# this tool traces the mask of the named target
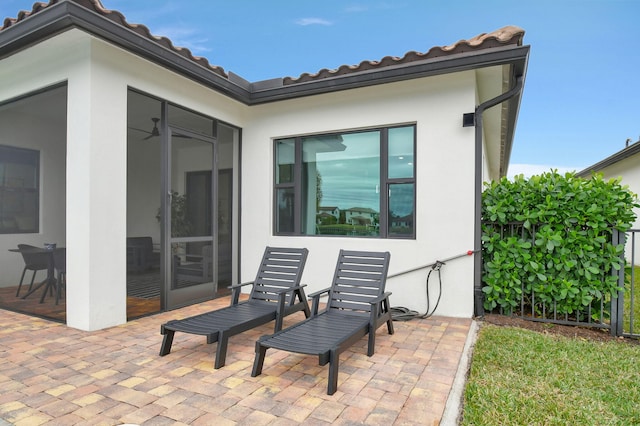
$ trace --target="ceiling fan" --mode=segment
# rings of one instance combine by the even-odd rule
[[[158,127],[159,118],[154,117],[150,119],[153,121],[153,128],[149,131],[141,129],[130,127],[131,130],[133,130],[145,133],[149,135],[142,139],[147,140],[152,138],[155,137],[160,136],[160,133]]]
[[[153,122],[153,128],[149,131],[133,127],[129,127],[129,129],[137,131],[142,132],[148,135],[141,140],[148,140],[154,137],[161,136],[158,127],[158,123],[161,119],[154,117],[150,118]],[[173,133],[173,137],[181,138],[185,138],[192,139],[189,136],[178,133]]]

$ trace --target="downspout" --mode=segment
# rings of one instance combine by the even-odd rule
[[[514,86],[506,92],[477,106],[475,112],[475,180],[474,243],[474,316],[483,318],[484,314],[482,284],[482,254],[481,247],[482,229],[481,225],[482,209],[482,187],[483,183],[482,174],[482,153],[483,115],[484,111],[490,108],[502,103],[518,94],[522,91],[524,76],[517,76]]]

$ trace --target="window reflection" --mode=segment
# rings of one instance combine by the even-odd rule
[[[413,152],[414,148],[414,127],[401,127],[389,129],[388,134],[388,174],[390,179],[401,178],[409,178],[413,177],[414,171],[414,156]]]
[[[407,238],[415,238],[414,214],[415,206],[415,124],[400,127],[378,128],[365,131],[307,136],[275,140],[275,210],[275,234],[312,235],[330,235]]]
[[[358,133],[302,138],[303,166],[303,234],[379,235],[380,183],[380,131]]]
[[[389,234],[413,235],[414,231],[414,213],[413,208],[415,204],[414,199],[414,184],[391,184],[389,187]]]

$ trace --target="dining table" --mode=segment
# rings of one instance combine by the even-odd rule
[[[43,303],[48,291],[53,291],[57,294],[57,281],[55,277],[54,251],[61,249],[52,244],[48,244],[43,247],[38,247],[32,246],[23,248],[9,249],[10,252],[15,252],[20,253],[24,252],[37,253],[42,253],[47,255],[47,275],[46,279],[39,283],[25,294],[21,299],[25,299],[37,291],[44,286],[45,287],[40,299],[39,303]]]

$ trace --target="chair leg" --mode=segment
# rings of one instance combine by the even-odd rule
[[[375,351],[375,339],[376,329],[370,326],[368,342],[368,347],[367,356],[370,356],[369,357],[373,355]]]
[[[383,318],[387,318],[387,324],[388,334],[394,334],[394,329],[393,322],[389,306],[388,299],[387,299],[382,302]]]
[[[252,377],[256,377],[262,373],[263,365],[267,349],[264,345],[263,347],[259,339],[256,343],[256,350],[255,348],[256,355],[255,355],[253,367],[251,375]]]
[[[34,270],[32,276],[32,277],[28,291],[32,291],[30,290],[32,289],[36,274],[37,271]]]
[[[226,357],[228,342],[229,337],[225,331],[220,331],[218,338],[218,345],[216,351],[216,358],[214,364],[214,368],[218,369],[224,366],[226,362]]]
[[[390,320],[387,320],[387,324],[388,334],[392,335],[393,333],[394,335],[394,328],[392,319],[388,319]]]
[[[328,385],[327,390],[327,395],[332,395],[336,392],[337,388],[338,377],[339,365],[339,353],[335,350],[331,350],[330,353]]]
[[[274,327],[274,333],[276,333],[282,329],[283,325],[283,315],[282,315],[279,313],[283,311],[278,310],[277,314],[276,312],[276,317]]]
[[[174,335],[175,332],[171,330],[166,330],[163,325],[162,327],[161,325],[161,332],[164,336],[159,355],[164,356],[170,353]]]
[[[17,290],[16,297],[19,297],[19,293],[23,282],[26,271],[26,266],[23,270],[20,281],[19,285]]]
[[[62,272],[58,272],[58,277],[56,285],[55,305],[58,305],[59,303],[60,298],[61,294],[61,288],[63,284],[62,277],[63,277],[63,273]]]

